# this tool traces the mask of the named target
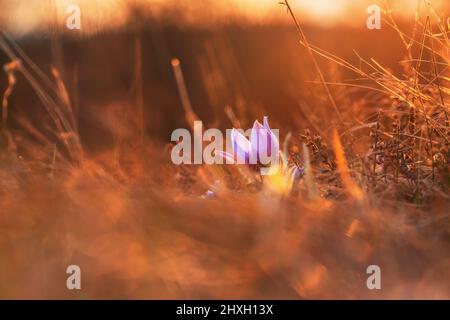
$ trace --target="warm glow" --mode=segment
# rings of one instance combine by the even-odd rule
[[[67,16],[66,9],[69,4],[78,4],[81,9],[84,33],[94,33],[100,30],[123,27],[128,25],[130,12],[134,6],[139,6],[139,12],[145,15],[156,15],[169,13],[178,23],[185,22],[200,24],[217,23],[217,21],[228,21],[230,17],[243,18],[247,21],[266,22],[290,22],[280,0],[214,0],[192,1],[160,0],[56,0],[50,1],[34,0],[17,0],[0,2],[0,26],[11,32],[22,34],[37,30],[46,31],[51,23],[57,21],[57,25],[63,26]],[[365,0],[355,0],[351,1],[343,0],[290,0],[290,4],[302,22],[314,23],[323,26],[332,26],[341,23],[354,26],[364,25],[367,6],[373,4],[373,1]],[[416,1],[404,0],[393,1],[393,10],[399,15],[413,18],[417,6]],[[447,2],[439,0],[432,0],[431,4],[437,9]],[[422,10],[428,10],[427,6],[423,3]]]

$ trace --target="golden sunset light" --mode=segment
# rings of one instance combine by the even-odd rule
[[[353,304],[362,303],[366,313],[387,316],[383,306],[407,308],[415,317],[435,319],[435,305],[423,305],[425,317],[415,313],[415,302],[450,299],[450,0],[0,0],[0,300],[33,300],[29,308],[12,303],[14,316],[27,309],[33,312],[42,305],[34,300],[49,300],[48,309],[63,302],[64,312],[56,315],[84,313],[87,306],[103,309],[98,318],[107,317],[105,308],[121,318],[134,319],[133,312],[146,308],[143,316],[158,319],[279,319],[301,318],[308,309],[316,315],[339,308],[364,319]],[[388,300],[415,300],[406,304]]]

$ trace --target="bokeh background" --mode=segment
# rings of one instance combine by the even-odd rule
[[[320,179],[320,198],[311,201],[304,182],[294,198],[231,188],[211,200],[203,197],[219,175],[211,174],[206,167],[173,167],[169,159],[170,135],[175,128],[189,128],[173,71],[173,59],[179,59],[193,112],[209,127],[231,128],[237,120],[244,129],[266,114],[273,128],[280,128],[283,141],[289,131],[296,142],[307,127],[329,143],[333,128],[357,128],[357,140],[343,135],[343,145],[353,144],[355,163],[367,153],[371,138],[365,125],[380,107],[397,113],[391,96],[363,88],[342,85],[355,82],[358,76],[324,58],[316,59],[346,121],[339,125],[305,47],[300,46],[298,34],[286,8],[276,0],[0,0],[0,27],[10,46],[17,45],[36,64],[71,107],[70,114],[85,154],[78,163],[65,154],[63,141],[72,137],[59,137],[39,96],[22,74],[16,72],[14,89],[8,99],[7,132],[0,141],[0,298],[370,298],[450,298],[448,196],[438,188],[426,190],[437,197],[421,205],[413,201],[414,185],[405,178],[406,192],[395,185],[375,190],[371,204],[347,199],[335,172],[329,175],[319,164],[314,174]],[[362,58],[373,59],[398,78],[406,79],[407,52],[397,33],[383,14],[381,30],[366,29],[367,7],[373,3],[391,9],[399,28],[411,36],[417,16],[423,26],[426,16],[438,12],[445,22],[450,12],[449,1],[290,0],[291,5],[310,43],[346,60],[359,68]],[[375,261],[382,266],[384,291],[368,291],[365,285],[365,267]],[[81,265],[83,291],[70,293],[65,286],[65,266],[74,263]],[[78,4],[81,9],[81,30],[66,30],[67,4]],[[11,72],[0,72],[0,94],[11,85]],[[10,57],[0,50],[0,66],[11,62]],[[417,57],[418,45],[411,50]],[[43,80],[38,87],[46,88]]]
[[[265,114],[270,115],[275,123],[282,121],[285,128],[302,125],[305,121],[297,111],[299,103],[312,111],[310,116],[319,126],[323,124],[320,119],[330,114],[320,112],[328,100],[322,95],[317,96],[315,91],[320,89],[316,72],[313,68],[306,51],[299,46],[295,28],[285,8],[276,0],[212,1],[141,0],[65,1],[58,0],[38,1],[0,1],[0,26],[14,38],[43,70],[49,70],[52,65],[60,69],[69,93],[74,98],[75,108],[88,143],[95,143],[93,136],[98,138],[98,144],[105,145],[112,139],[104,123],[92,123],[96,118],[91,113],[104,112],[112,117],[134,104],[136,90],[141,90],[145,121],[145,129],[149,134],[165,141],[173,129],[186,126],[184,120],[170,61],[174,58],[180,59],[190,97],[195,110],[206,123],[227,126],[224,115],[224,107],[229,106],[251,118],[260,118]],[[312,43],[355,64],[360,63],[356,53],[364,57],[370,57],[400,74],[402,70],[398,62],[407,56],[396,31],[384,22],[381,30],[367,30],[366,25],[366,9],[373,1],[334,1],[330,0],[302,1],[293,0],[291,4]],[[419,1],[400,0],[388,2],[379,1],[380,6],[389,4],[397,21],[406,29],[412,26]],[[78,4],[81,9],[82,29],[70,31],[65,28],[68,4]],[[322,59],[318,62],[328,69],[327,81],[334,82],[341,76],[351,79],[353,75]],[[32,112],[25,101],[17,101],[13,115]],[[11,99],[26,100],[33,93],[20,84],[15,90],[24,90]],[[434,8],[441,11],[449,5],[445,1],[430,1]],[[426,14],[431,9],[422,2],[420,12]],[[7,63],[7,58],[0,54],[1,63]],[[2,81],[0,89],[5,89],[6,82]],[[137,83],[142,80],[143,84],[139,89]]]

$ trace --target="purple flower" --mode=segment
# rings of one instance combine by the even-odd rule
[[[250,135],[250,139],[248,139],[237,129],[233,128],[231,132],[231,143],[233,151],[233,155],[227,152],[218,152],[229,162],[236,162],[240,164],[247,164],[267,166],[272,164],[273,160],[278,160],[278,156],[279,144],[277,135],[270,129],[267,118],[265,115],[262,124],[256,120],[253,125]]]

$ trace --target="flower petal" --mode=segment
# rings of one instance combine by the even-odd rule
[[[265,135],[267,135],[266,130],[263,125],[256,120],[255,119],[251,132],[250,141],[252,149],[251,148],[250,161],[253,164],[257,164],[260,160],[260,152],[266,152],[267,146],[264,146],[264,139],[266,139]],[[264,150],[261,149],[263,148]]]
[[[304,175],[304,169],[302,168],[296,167],[298,166],[293,166],[292,168],[288,170],[289,180],[293,182],[294,182],[299,179]]]
[[[231,134],[231,140],[234,153],[236,157],[238,165],[239,164],[244,164],[249,163],[249,158],[251,150],[251,144],[249,140],[241,133],[236,129],[233,128]]]

